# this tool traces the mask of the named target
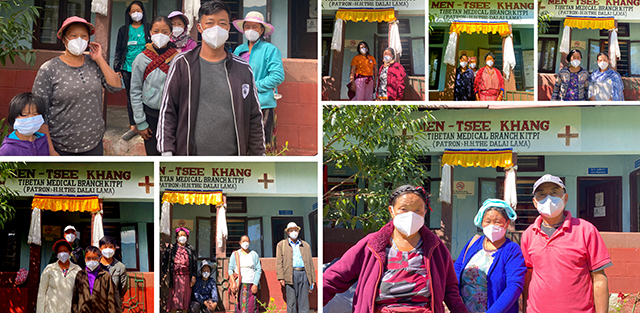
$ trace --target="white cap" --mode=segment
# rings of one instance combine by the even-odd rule
[[[290,222],[289,224],[288,222],[287,228],[284,230],[287,231],[292,228],[296,228],[299,232],[300,228],[295,222]]]
[[[75,232],[77,232],[76,228],[74,226],[70,225],[65,227],[63,232],[65,232],[70,229],[71,229]]]

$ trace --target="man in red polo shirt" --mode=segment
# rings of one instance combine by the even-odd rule
[[[523,297],[527,300],[527,312],[542,313],[557,312],[604,313],[608,312],[608,302],[609,296],[607,279],[604,269],[612,265],[608,251],[597,229],[590,223],[582,219],[572,217],[570,211],[564,211],[564,207],[569,198],[561,178],[546,173],[533,186],[533,202],[540,215],[532,225],[522,234],[521,245],[524,258],[528,269]]]

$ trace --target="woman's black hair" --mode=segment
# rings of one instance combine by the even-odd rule
[[[176,18],[176,17],[181,19],[185,27],[186,28],[187,28],[186,26],[190,25],[189,24],[189,22],[187,18],[185,17],[187,16],[181,15],[177,15],[173,17],[170,20],[174,18]]]
[[[100,249],[94,246],[88,246],[85,250],[85,255],[90,252],[97,254],[99,256],[101,256],[101,252]]]
[[[484,215],[486,215],[488,211],[494,210],[501,214],[507,221],[510,221],[510,218],[509,218],[507,213],[505,209],[506,208],[500,207],[489,207],[484,213],[483,218],[484,220]]]
[[[32,104],[36,106],[37,112],[42,115],[44,115],[46,111],[46,107],[43,99],[37,96],[30,92],[25,92],[17,95],[10,101],[8,114],[7,121],[9,125],[13,126],[17,117],[21,116],[23,109],[27,106]]]
[[[130,11],[133,4],[137,5],[141,8],[143,15],[143,17],[141,21],[143,26],[147,24],[147,19],[145,8],[142,2],[137,0],[135,0],[130,3],[127,7],[125,13],[125,25],[130,25],[134,22],[133,21],[130,15]]]
[[[420,196],[424,200],[425,204],[425,208],[430,209],[430,203],[429,196],[424,188],[420,187],[415,187],[411,185],[402,185],[394,190],[389,199],[389,205],[394,206],[398,198],[403,195],[411,193]]]
[[[369,51],[370,51],[368,44],[364,41],[362,41],[357,44],[358,52],[359,50],[361,45],[364,44],[365,48],[366,46],[367,51],[365,55],[370,55]]]
[[[231,10],[228,4],[219,0],[212,0],[214,1],[209,1],[202,4],[198,12],[198,20],[200,21],[202,20],[202,16],[207,15],[212,15],[219,12],[223,10],[226,11],[229,17],[229,22],[231,22]]]
[[[465,57],[469,58],[468,57],[466,53],[462,53],[459,58],[460,61],[462,58],[463,57],[467,56]]]
[[[101,247],[104,245],[111,244],[115,247],[117,247],[117,243],[116,239],[110,236],[105,236],[99,240],[99,247]]]
[[[485,62],[487,58],[489,56],[491,56],[495,61],[496,56],[493,52],[490,51],[486,53],[484,57]]]
[[[596,60],[602,55],[606,56],[608,60],[610,60],[609,55],[605,52],[601,52],[597,54]]]
[[[171,33],[173,30],[173,24],[171,20],[167,17],[161,15],[154,18],[151,23],[151,28],[157,22],[162,22],[166,23],[169,27]]]
[[[63,29],[61,34],[63,39],[64,37],[65,39],[66,34],[68,30],[72,25],[79,24],[83,25],[87,29],[87,33],[90,37],[91,31],[90,27],[86,24],[81,22],[75,22],[68,25],[68,26]]]
[[[572,49],[568,54],[566,58],[567,62],[571,62],[571,58],[574,53],[578,53],[582,59],[582,55],[580,50],[576,49]]]

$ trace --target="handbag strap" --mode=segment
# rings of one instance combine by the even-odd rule
[[[476,234],[472,239],[466,249],[463,258],[463,263],[466,259],[466,255],[469,249],[480,237],[480,236]]]
[[[237,249],[234,253],[236,257],[237,272],[238,280],[238,285],[240,285],[242,280],[241,278],[240,265],[240,254]]]

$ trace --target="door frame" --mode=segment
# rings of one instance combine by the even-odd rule
[[[632,179],[636,176],[640,175],[640,167],[629,174],[630,199],[630,232],[640,232],[640,223],[639,219],[640,217],[640,213],[638,207],[638,201],[637,184],[635,179]]]
[[[247,231],[248,234],[249,221],[252,220],[259,220],[260,224],[260,237],[261,247],[261,254],[259,255],[264,255],[264,231],[263,218],[261,217],[247,217],[246,222],[247,220],[247,227],[246,225]]]
[[[576,179],[577,183],[576,198],[577,203],[576,212],[577,218],[581,218],[580,213],[580,207],[587,204],[581,202],[579,193],[581,189],[581,181],[616,181],[619,192],[618,193],[618,204],[620,211],[617,223],[620,228],[620,232],[622,231],[623,227],[622,197],[622,176],[578,176]]]

